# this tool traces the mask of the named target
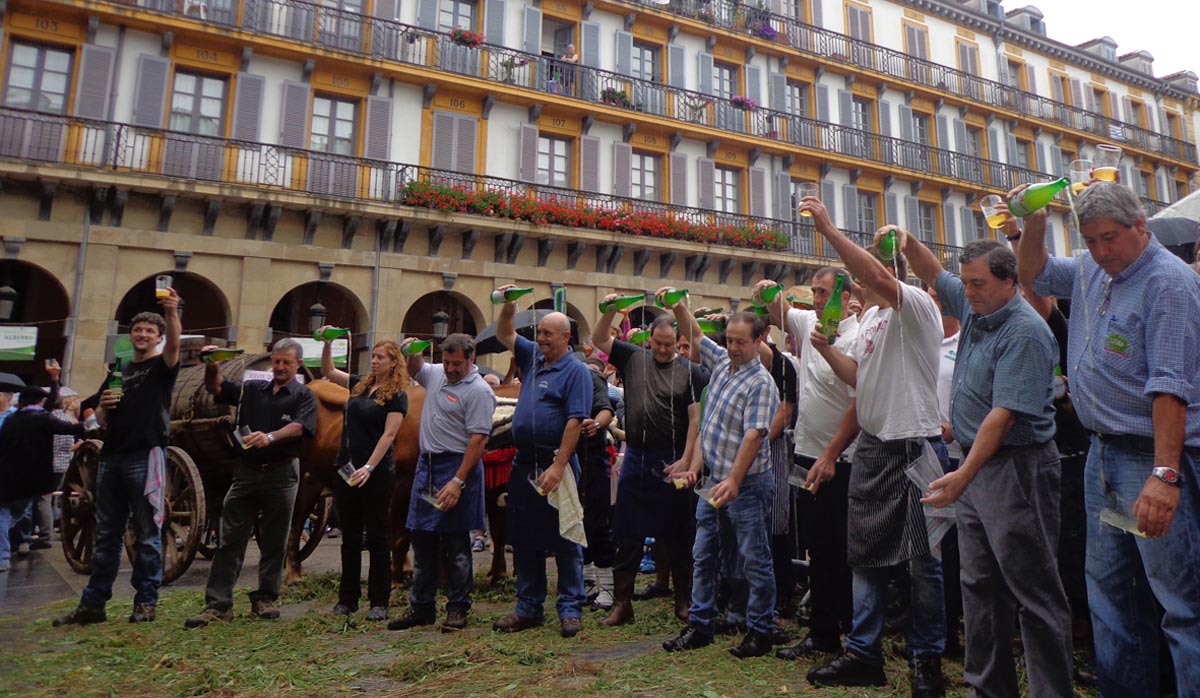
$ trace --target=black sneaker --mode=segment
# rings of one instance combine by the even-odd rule
[[[847,652],[827,664],[810,670],[807,675],[807,679],[812,685],[825,687],[832,686],[881,686],[887,684],[887,679],[882,666],[873,664],[849,652]]]
[[[83,625],[102,622],[107,620],[105,609],[93,609],[80,605],[69,613],[54,620],[52,624],[55,628],[66,625]]]
[[[756,631],[750,631],[743,638],[739,645],[729,650],[730,654],[738,658],[758,657],[763,656],[770,652],[772,645],[770,636]]]
[[[389,622],[387,626],[389,630],[406,630],[418,626],[433,625],[436,620],[436,616],[432,613],[420,613],[409,607],[396,619]]]
[[[370,622],[382,622],[388,620],[388,608],[385,606],[371,606],[366,614],[365,619]]]
[[[940,658],[922,658],[914,661],[912,665],[911,680],[911,692],[912,698],[943,698],[945,694],[945,687]]]
[[[135,604],[134,608],[128,620],[130,623],[153,622],[156,616],[156,604]]]
[[[331,614],[337,616],[349,616],[354,614],[357,610],[357,608],[340,602],[331,609]]]
[[[712,644],[714,640],[713,635],[709,632],[701,629],[697,626],[688,624],[678,637],[663,641],[663,649],[669,652],[697,649]]]

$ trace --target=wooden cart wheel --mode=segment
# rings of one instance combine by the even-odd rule
[[[77,573],[88,574],[92,571],[96,514],[96,483],[99,466],[99,458],[102,442],[95,440],[89,440],[81,443],[71,459],[62,488],[63,495],[60,499],[62,548],[69,566]]]
[[[163,561],[163,584],[172,583],[184,574],[194,559],[199,548],[206,518],[206,507],[205,494],[197,467],[185,451],[172,445],[166,449],[165,488],[165,507],[161,545]],[[135,537],[134,531],[131,525],[126,532],[125,544],[128,558],[133,562]]]
[[[301,534],[298,560],[302,562],[308,558],[316,548],[323,537],[328,526],[332,505],[332,496],[328,494],[323,494],[317,498],[313,509],[308,516]]]

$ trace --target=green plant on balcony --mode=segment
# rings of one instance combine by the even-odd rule
[[[450,31],[449,36],[452,42],[458,45],[470,48],[477,48],[483,44],[484,40],[483,35],[463,28],[459,25]]]
[[[515,83],[515,73],[516,69],[528,65],[528,61],[514,56],[501,61],[500,65],[503,70],[502,81],[508,83]]]
[[[708,23],[713,23],[715,18],[713,12],[709,9],[702,9],[697,12],[696,17],[701,21]]]
[[[692,223],[665,213],[638,213],[619,208],[591,206],[573,199],[560,200],[555,197],[543,200],[496,190],[479,191],[472,188],[426,181],[413,181],[400,191],[400,204],[449,212],[459,212],[528,222],[539,225],[557,225],[617,232],[624,234],[775,251],[787,248],[788,238],[783,232],[753,223],[741,225],[708,225]]]
[[[634,106],[625,90],[610,87],[602,90],[600,96],[601,102],[605,104],[627,108],[633,108]]]

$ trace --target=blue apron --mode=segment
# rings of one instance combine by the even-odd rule
[[[644,450],[627,445],[619,477],[612,527],[614,540],[651,537],[660,538],[675,538],[694,535],[696,496],[691,489],[677,489],[663,478],[663,470],[677,460],[683,453],[675,454],[670,449]]]
[[[526,451],[519,451],[514,461],[508,486],[506,525],[508,540],[512,545],[547,550],[556,550],[561,545],[568,542],[559,535],[559,522],[558,511],[548,503],[547,498],[539,494],[527,480],[534,471],[533,459]],[[544,451],[536,458],[538,466],[544,469],[552,463],[554,458],[553,451]],[[572,455],[569,464],[578,484],[580,477],[580,467],[576,456]]]
[[[422,454],[417,462],[406,525],[411,530],[431,532],[458,532],[485,529],[485,504],[482,461],[476,464],[466,479],[466,485],[457,504],[447,511],[439,511],[420,495],[428,495],[436,498],[437,494],[455,475],[462,462],[462,454],[447,453],[443,454]]]

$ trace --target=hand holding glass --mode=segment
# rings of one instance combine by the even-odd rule
[[[1011,216],[1007,206],[1001,197],[997,195],[989,195],[982,198],[979,203],[980,211],[984,215],[988,225],[992,230],[997,230],[1003,227]]]
[[[171,275],[159,275],[155,277],[155,298],[160,299],[167,298],[171,295],[170,290],[173,285],[173,280]]]
[[[796,189],[797,200],[798,204],[802,202],[805,197],[812,197],[817,198],[819,194],[818,184],[814,183],[804,182],[797,184]],[[811,217],[811,213],[805,210],[801,210],[799,215]]]
[[[1069,176],[1072,182],[1071,191],[1072,195],[1077,195],[1083,191],[1092,178],[1092,174],[1093,164],[1091,160],[1081,159],[1071,161],[1070,165]]]

